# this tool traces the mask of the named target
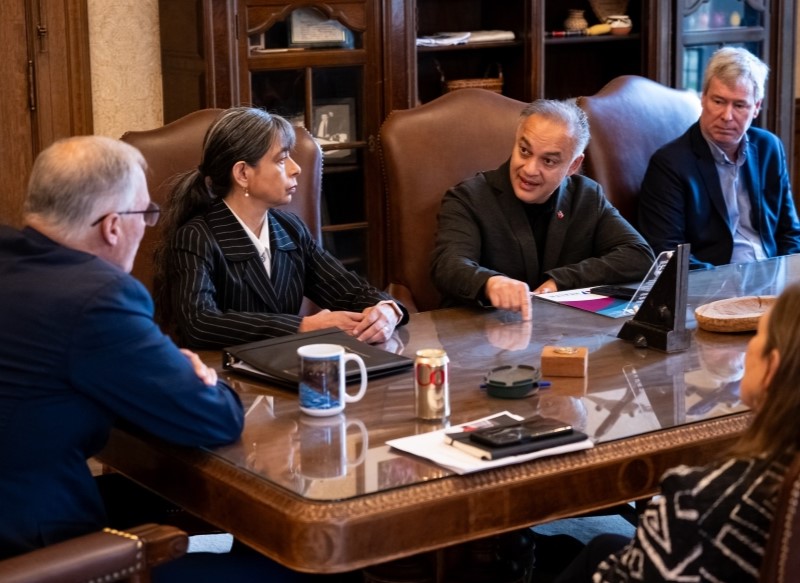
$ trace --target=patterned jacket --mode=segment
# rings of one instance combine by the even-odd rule
[[[760,458],[733,459],[710,466],[697,468],[681,466],[666,472],[662,480],[662,495],[652,500],[640,518],[635,537],[628,546],[601,563],[593,579],[594,583],[641,581],[649,583],[662,581],[743,583],[757,581],[772,520],[777,497],[790,457],[786,455],[771,463]]]

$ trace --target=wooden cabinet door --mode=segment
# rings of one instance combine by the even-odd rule
[[[5,53],[0,62],[0,78],[4,79],[0,93],[0,184],[0,222],[20,225],[22,217],[22,207],[30,169],[37,153],[57,139],[73,135],[92,133],[91,84],[89,69],[89,42],[86,0],[6,0],[3,4],[3,16],[0,20],[0,39]]]

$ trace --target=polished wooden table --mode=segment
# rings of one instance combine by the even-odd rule
[[[800,279],[800,257],[792,257],[691,273],[687,322],[693,333],[689,350],[672,354],[637,348],[615,336],[624,322],[535,299],[532,322],[522,323],[515,314],[495,310],[449,309],[416,314],[385,348],[413,355],[418,348],[443,347],[450,356],[452,425],[504,410],[527,416],[538,412],[572,422],[597,442],[591,450],[460,476],[422,460],[386,447],[386,440],[442,427],[415,420],[412,371],[370,381],[366,396],[336,419],[319,421],[300,414],[294,393],[231,374],[225,375],[242,397],[247,413],[245,430],[239,443],[211,450],[175,447],[132,431],[115,430],[100,460],[295,570],[329,573],[346,571],[653,495],[663,470],[681,463],[700,464],[711,460],[734,441],[751,415],[739,401],[738,388],[748,334],[716,334],[694,329],[693,308],[714,300],[738,296],[778,294],[787,282]],[[587,346],[590,352],[588,378],[551,378],[552,386],[525,400],[491,399],[480,386],[488,370],[506,364],[538,365],[544,345]],[[219,353],[203,355],[220,363]]]

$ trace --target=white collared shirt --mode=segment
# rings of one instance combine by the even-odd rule
[[[260,236],[257,236],[233,210],[223,198],[223,201],[234,216],[239,222],[255,246],[265,268],[268,277],[271,277],[271,263],[270,240],[269,222],[267,214],[265,213],[263,225],[261,231]]]
[[[709,146],[714,159],[720,183],[728,214],[728,223],[731,229],[733,240],[733,246],[730,263],[744,263],[766,259],[767,255],[764,249],[759,232],[752,222],[752,203],[741,170],[746,161],[746,156],[748,139],[746,133],[741,142],[736,162],[730,160],[727,154],[703,134]]]

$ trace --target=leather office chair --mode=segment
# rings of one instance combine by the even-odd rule
[[[775,509],[775,518],[772,525],[767,543],[759,580],[762,583],[788,583],[800,581],[800,454],[797,453],[784,478]]]
[[[150,581],[150,568],[185,555],[188,545],[188,537],[183,531],[171,526],[147,524],[124,531],[109,529],[75,538],[8,559],[0,561],[0,581],[7,583],[74,583],[90,581],[100,581],[107,582],[124,580],[137,583],[146,583]]]
[[[204,109],[189,114],[162,127],[150,130],[126,132],[121,139],[140,149],[148,165],[148,186],[152,200],[163,206],[171,189],[172,182],[176,175],[192,169],[200,163],[206,131],[223,111],[222,109]],[[301,168],[297,190],[290,204],[284,207],[301,217],[317,240],[321,242],[321,216],[320,211],[322,168],[322,154],[319,146],[307,130],[296,126],[296,146],[291,155]],[[132,272],[152,292],[154,252],[161,235],[160,229],[158,225],[146,230]]]
[[[681,135],[698,119],[700,112],[700,101],[694,93],[670,88],[643,77],[627,75],[613,79],[593,96],[578,97],[577,103],[587,114],[590,125],[591,139],[585,152],[586,156],[582,173],[594,179],[602,185],[609,200],[634,227],[637,222],[638,197],[642,181],[651,156],[658,148]]]
[[[434,243],[440,202],[447,189],[481,171],[496,168],[510,156],[519,115],[526,104],[483,89],[464,89],[446,94],[432,101],[412,109],[392,111],[380,129],[380,150],[387,193],[388,247],[387,259],[388,291],[411,311],[424,311],[439,307],[440,297],[430,279],[430,257]]]

